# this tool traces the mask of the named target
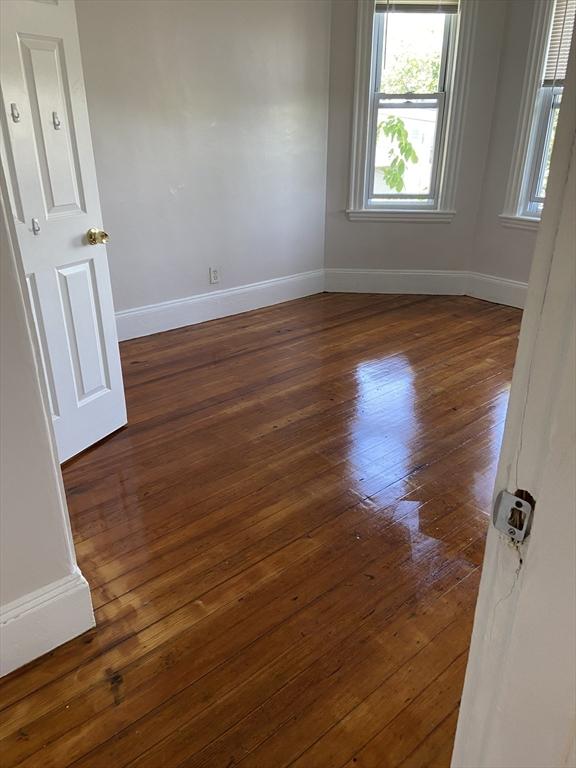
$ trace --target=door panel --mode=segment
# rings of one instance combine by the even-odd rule
[[[34,133],[35,150],[37,155],[44,198],[45,209],[48,217],[64,213],[86,211],[73,121],[68,108],[70,103],[69,86],[64,59],[64,40],[26,35],[18,35],[23,72],[26,83]]]
[[[89,246],[85,232],[102,224],[82,72],[74,4],[71,0],[48,3],[31,0],[3,0],[0,6],[2,16],[1,63],[2,116],[2,162],[10,190],[12,208],[38,340],[40,363],[45,375],[56,440],[62,462],[126,423],[126,411],[106,249],[105,245]]]
[[[38,294],[35,275],[27,275],[26,279],[32,315],[38,338],[38,347],[41,365],[47,387],[49,411],[53,419],[59,418],[58,401],[56,391],[56,387],[48,347]]]
[[[108,366],[105,358],[101,319],[98,304],[95,298],[97,292],[91,262],[79,264],[59,269],[60,287],[71,359],[73,364],[77,395],[77,401],[79,405],[88,399],[101,395],[110,389]]]

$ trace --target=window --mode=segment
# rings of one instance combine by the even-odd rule
[[[450,103],[453,99],[452,87],[458,19],[458,0],[377,0],[376,4],[360,3],[356,82],[355,129],[349,214],[389,214],[404,212],[424,215],[437,213],[444,208],[442,191],[446,177],[446,138],[450,119]],[[366,32],[362,40],[362,24]]]
[[[436,4],[382,2],[376,5],[373,45],[373,83],[368,190],[368,204],[423,205],[434,206],[437,199],[439,176],[438,169],[444,134],[447,90],[447,74],[451,39],[453,35],[453,14],[442,12]]]
[[[534,106],[528,146],[525,155],[525,161],[517,209],[517,215],[536,219],[540,217],[545,197],[551,157],[571,42],[576,14],[576,0],[556,0],[547,37],[547,49],[544,66],[538,82],[538,88]]]

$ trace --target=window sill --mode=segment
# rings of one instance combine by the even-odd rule
[[[536,218],[515,215],[501,214],[499,217],[501,224],[505,227],[533,231],[537,231],[540,223],[540,219]]]
[[[447,223],[451,222],[455,215],[456,211],[422,210],[412,210],[353,209],[345,210],[349,221],[362,221],[385,222],[391,223],[400,222],[411,222]]]

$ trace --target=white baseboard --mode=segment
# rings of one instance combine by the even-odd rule
[[[524,307],[527,291],[527,283],[504,278],[477,273],[468,273],[466,295],[492,302],[520,308]]]
[[[222,290],[218,290],[203,294],[122,311],[116,313],[118,336],[120,341],[131,339],[256,309],[322,292],[324,288],[324,270],[320,269],[312,271]]]
[[[323,292],[345,292],[436,295],[467,295],[493,302],[523,308],[527,287],[526,283],[478,273],[450,270],[329,269],[312,271],[241,286],[117,312],[116,317],[119,341],[123,341],[235,314]]]
[[[345,292],[436,295],[466,295],[501,304],[523,308],[527,289],[527,283],[507,279],[473,272],[441,270],[377,270],[333,269],[325,269],[325,291],[330,292]]]
[[[333,269],[327,268],[325,272],[325,291],[332,292],[379,293],[402,294],[447,295],[460,295],[464,294],[465,278],[465,273],[453,271],[439,270],[351,269]]]
[[[81,573],[79,571],[50,584],[8,604],[0,610],[0,676],[5,675],[88,630],[95,625],[89,586]]]

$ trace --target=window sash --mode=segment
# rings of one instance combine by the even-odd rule
[[[546,197],[539,194],[544,176],[548,145],[556,111],[560,108],[563,87],[542,86],[538,92],[534,115],[533,132],[528,154],[528,163],[523,192],[521,196],[519,215],[533,217],[539,217]]]
[[[562,88],[542,87],[540,98],[538,127],[533,160],[528,199],[528,207],[541,209],[546,196],[539,194],[542,186],[548,152],[547,151],[551,137],[551,133],[556,113],[560,106]]]
[[[450,48],[454,27],[454,16],[446,14],[438,86],[438,92],[423,94],[393,94],[381,92],[379,88],[381,78],[382,60],[382,45],[386,29],[387,14],[382,12],[382,3],[380,3],[374,16],[373,39],[373,65],[368,144],[365,201],[366,207],[394,208],[394,204],[405,206],[407,201],[413,201],[417,208],[436,208],[438,203],[440,180],[440,164],[445,136],[445,122],[447,94],[446,90]],[[437,108],[433,156],[429,193],[420,195],[400,193],[382,194],[374,192],[375,174],[375,160],[377,137],[378,111],[382,105],[394,99],[403,100],[394,107],[399,108]],[[430,101],[430,106],[414,103],[415,100]]]
[[[391,94],[379,93],[375,94],[371,131],[369,179],[369,193],[368,202],[372,201],[417,200],[425,202],[430,201],[430,205],[436,200],[438,181],[438,159],[442,137],[441,128],[444,118],[445,92],[438,92],[434,94]],[[377,130],[379,109],[387,106],[392,106],[396,109],[437,109],[437,115],[435,129],[433,159],[430,181],[430,191],[426,194],[390,193],[386,194],[374,192],[375,176],[375,161],[377,138]],[[397,103],[389,104],[397,99]],[[423,105],[422,100],[429,103]]]
[[[383,42],[385,38],[387,30],[387,14],[382,12],[377,11],[374,16],[373,47],[373,72],[372,91],[377,94],[382,93],[379,88],[381,80],[382,68]],[[438,81],[438,91],[446,92],[447,76],[449,58],[449,48],[453,33],[453,17],[447,15],[445,19],[442,50],[441,53],[441,63]]]

